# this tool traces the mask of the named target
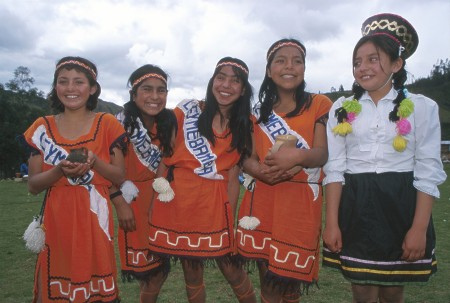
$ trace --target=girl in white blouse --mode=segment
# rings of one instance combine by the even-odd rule
[[[323,265],[339,268],[346,279],[352,282],[353,302],[403,302],[403,286],[411,282],[426,282],[436,270],[435,247],[435,235],[431,215],[434,199],[439,197],[438,185],[444,182],[446,178],[440,157],[440,126],[437,103],[425,96],[408,93],[403,86],[406,80],[405,60],[417,49],[418,36],[411,24],[400,16],[389,14],[379,14],[369,18],[363,23],[362,30],[363,36],[355,46],[353,54],[354,95],[349,98],[341,98],[335,102],[330,112],[327,128],[329,159],[324,168],[326,176],[323,182],[326,193],[326,225],[323,233],[324,247]]]

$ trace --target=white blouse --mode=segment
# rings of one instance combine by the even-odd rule
[[[425,96],[408,93],[407,97],[414,103],[414,111],[408,118],[412,128],[410,133],[404,137],[408,141],[407,148],[402,152],[397,152],[393,147],[392,142],[397,133],[395,123],[389,120],[389,114],[394,106],[393,101],[397,95],[396,90],[393,89],[375,105],[366,91],[359,101],[363,108],[352,123],[353,132],[345,136],[335,135],[331,130],[338,124],[335,115],[335,110],[342,106],[342,102],[350,98],[341,97],[335,102],[330,110],[327,126],[329,157],[328,161],[324,167],[325,177],[323,184],[338,182],[344,183],[344,173],[353,174],[371,172],[377,173],[392,172],[403,172],[414,171],[414,188],[439,199],[439,191],[437,187],[445,181],[446,177],[440,156],[441,142],[441,131],[437,103]]]

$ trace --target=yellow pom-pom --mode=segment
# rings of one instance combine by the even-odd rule
[[[350,133],[352,132],[352,127],[350,123],[346,122],[342,122],[337,125],[332,129],[333,133],[338,135],[345,136]]]
[[[399,135],[398,135],[394,138],[393,142],[393,146],[395,150],[399,152],[403,152],[406,148],[407,144],[407,140],[403,137]]]

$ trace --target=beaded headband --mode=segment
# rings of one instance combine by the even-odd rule
[[[56,66],[56,70],[57,70],[63,66],[69,64],[74,64],[82,67],[85,69],[93,76],[94,80],[96,80],[97,76],[96,72],[93,69],[87,65],[79,61],[75,60],[67,60],[69,61],[65,61]]]
[[[419,40],[417,33],[413,26],[406,20],[400,16],[388,13],[384,13],[372,16],[363,22],[361,30],[363,36],[384,35],[399,44],[399,54],[403,51],[405,52],[405,58],[407,58],[413,54],[417,48]]]
[[[281,42],[273,47],[271,51],[269,52],[267,56],[267,60],[279,49],[286,46],[293,46],[297,48],[302,52],[303,56],[305,56],[305,52],[303,48],[298,44],[293,42]]]
[[[234,66],[240,69],[246,73],[248,76],[249,72],[244,66],[243,66],[237,63],[229,61],[224,61],[226,62],[222,62],[218,64],[217,63],[216,69],[220,67],[225,65],[229,65]]]
[[[132,87],[133,88],[144,80],[150,78],[157,78],[161,80],[167,85],[167,83],[166,79],[162,76],[158,74],[154,73],[149,73],[142,76],[133,82]]]

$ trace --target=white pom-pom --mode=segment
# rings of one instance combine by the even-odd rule
[[[161,202],[169,202],[174,199],[175,194],[169,183],[166,179],[162,177],[157,177],[154,181],[152,185],[154,190],[158,193],[159,193],[158,198]]]
[[[247,230],[253,230],[257,228],[260,224],[260,220],[258,218],[251,216],[243,216],[239,221],[239,226]]]
[[[32,222],[29,225],[24,233],[23,238],[25,240],[25,244],[28,249],[35,253],[39,253],[44,249],[45,241],[45,232],[40,222],[41,221],[41,217],[39,216],[34,218]]]
[[[154,190],[159,193],[164,193],[171,189],[170,184],[164,177],[159,177],[154,180],[152,185]]]
[[[121,186],[120,188],[122,192],[122,195],[126,202],[129,204],[138,196],[139,190],[135,185],[134,183],[128,180],[126,180]]]
[[[165,203],[169,202],[174,199],[175,194],[173,190],[171,188],[170,190],[164,193],[162,193],[158,194],[158,198],[161,202],[165,202]]]
[[[254,188],[254,183],[255,185],[254,179],[253,177],[245,173],[243,173],[244,180],[243,185],[248,191],[252,192]]]

